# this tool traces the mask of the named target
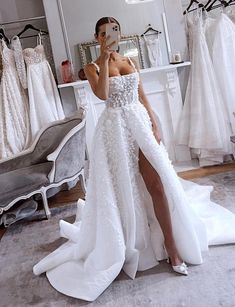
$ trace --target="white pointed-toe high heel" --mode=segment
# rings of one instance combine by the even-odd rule
[[[188,274],[188,269],[187,265],[183,262],[181,264],[173,266],[171,263],[171,261],[169,257],[167,260],[167,263],[171,264],[172,267],[175,272],[180,274],[185,275],[187,276]]]

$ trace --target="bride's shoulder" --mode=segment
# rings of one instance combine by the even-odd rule
[[[123,61],[127,64],[132,66],[137,70],[141,69],[140,68],[137,61],[132,57],[130,57],[122,56],[122,61]]]
[[[96,73],[97,70],[99,70],[99,67],[97,63],[93,62],[89,63],[84,66],[84,72],[87,74],[91,74]]]
[[[119,55],[119,57],[120,61],[127,62],[129,61],[129,57],[121,55]]]

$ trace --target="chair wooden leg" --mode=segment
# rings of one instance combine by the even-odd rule
[[[41,192],[43,202],[45,213],[48,220],[51,216],[51,213],[49,208],[48,203],[46,192],[46,189],[43,189]]]

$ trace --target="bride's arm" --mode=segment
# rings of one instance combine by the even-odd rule
[[[100,99],[105,101],[108,97],[109,93],[109,75],[108,60],[107,62],[101,63],[100,64],[100,69],[99,74],[98,76],[96,68],[94,64],[88,64],[84,67],[84,71],[87,78],[95,95]]]
[[[158,124],[156,120],[155,115],[152,109],[144,92],[142,83],[140,80],[139,85],[139,98],[140,102],[144,105],[149,115],[152,125],[152,129],[155,137],[158,143],[160,143],[161,140],[160,131],[158,127]]]
[[[109,65],[108,65],[111,52],[113,52],[108,49],[116,42],[112,42],[111,44],[106,45],[106,42],[109,37],[105,37],[101,43],[100,48],[101,51],[99,60],[100,64],[99,66],[100,70],[99,71],[99,76],[97,73],[96,68],[94,64],[89,64],[84,67],[84,71],[87,78],[95,95],[102,100],[104,100],[108,99],[109,93]]]
[[[139,82],[139,89],[138,87],[139,95],[139,99],[142,104],[143,104],[147,111],[149,115],[152,125],[152,129],[155,137],[158,143],[160,143],[161,140],[160,131],[158,127],[158,122],[157,124],[156,118],[148,100],[146,96],[143,87],[141,79]],[[133,61],[135,66],[139,73],[139,68],[136,62],[132,60]]]

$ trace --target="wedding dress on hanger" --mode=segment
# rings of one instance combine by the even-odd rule
[[[29,111],[28,99],[20,83],[17,72],[13,50],[9,49],[3,39],[0,42],[0,48],[3,68],[0,89],[0,159],[8,158],[26,149],[29,144],[30,140]]]
[[[187,20],[189,40],[189,45],[191,64],[191,70],[184,103],[176,134],[176,139],[177,143],[189,146],[192,152],[199,158],[199,162],[201,166],[219,163],[222,163],[224,155],[232,153],[232,148],[230,142],[231,128],[225,106],[214,71],[212,62],[205,36],[205,30],[203,26],[202,14],[199,12],[194,15],[192,21],[187,15]]]
[[[149,36],[143,35],[146,46],[150,63],[151,67],[155,67],[163,65],[162,54],[161,50],[161,46],[159,36],[158,34],[157,37],[151,38]]]
[[[233,9],[231,8],[233,7],[229,7],[228,9],[227,7],[226,14],[233,22],[234,24],[235,22],[235,10]]]
[[[233,77],[235,69],[235,26],[232,20],[224,13],[222,11],[216,19],[208,18],[205,23],[206,34],[208,45],[212,60],[215,73],[218,81],[218,85],[221,91],[223,100],[232,130],[231,135],[235,135],[235,89]]]
[[[51,122],[62,119],[65,117],[56,83],[49,64],[45,56],[43,45],[42,45],[40,40],[39,43],[35,48],[27,48],[23,50],[23,54],[27,67],[27,83],[29,99],[30,121],[32,136],[34,139],[36,134],[42,127]],[[20,45],[20,41],[18,37],[15,38],[15,43]]]
[[[160,226],[155,216],[151,198],[147,190],[139,170],[138,161],[139,147],[158,173],[162,181],[169,205],[174,236],[179,253],[183,260],[192,264],[198,264],[202,263],[201,251],[207,250],[209,245],[214,244],[235,243],[235,215],[223,208],[210,201],[210,193],[213,187],[202,187],[186,181],[180,181],[169,159],[163,143],[158,144],[152,132],[152,125],[146,109],[139,101],[138,94],[139,75],[137,71],[126,75],[109,77],[109,97],[106,103],[106,107],[99,119],[95,132],[92,151],[90,157],[89,176],[85,203],[79,199],[76,222],[72,224],[60,220],[60,234],[69,240],[34,266],[33,270],[36,275],[46,272],[47,277],[54,288],[60,292],[73,297],[91,301],[95,300],[112,282],[123,269],[129,277],[134,278],[137,271],[145,270],[157,265],[159,261],[167,257],[164,247],[164,239]]]

